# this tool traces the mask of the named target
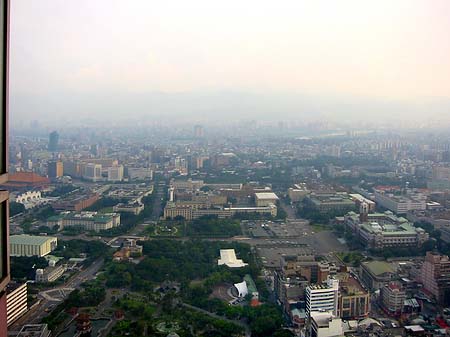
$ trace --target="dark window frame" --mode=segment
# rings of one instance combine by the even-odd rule
[[[8,153],[9,135],[8,126],[9,120],[8,116],[9,108],[9,37],[10,0],[0,0],[0,23],[1,29],[0,33],[1,51],[1,69],[0,88],[2,96],[0,103],[0,119],[1,124],[0,129],[0,184],[5,183],[8,179]],[[0,258],[2,259],[0,275],[0,294],[4,291],[10,279],[9,241],[9,195],[8,191],[0,190],[0,204],[3,209],[1,213],[0,224],[1,237],[0,238]]]
[[[2,260],[0,274],[0,290],[5,288],[9,282],[10,278],[10,273],[9,250],[9,242],[8,238],[9,234],[9,226],[7,226],[8,222],[9,218],[9,208],[8,191],[0,191],[0,208],[4,208],[0,212],[0,232],[1,230],[0,239],[0,257]],[[6,226],[3,226],[4,223]]]

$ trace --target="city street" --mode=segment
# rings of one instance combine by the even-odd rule
[[[37,324],[53,309],[69,295],[68,288],[72,289],[77,289],[84,282],[94,279],[95,275],[102,267],[104,263],[102,258],[93,262],[90,266],[71,277],[67,282],[60,286],[51,289],[52,291],[61,290],[60,294],[63,295],[57,300],[49,300],[48,296],[44,296],[40,293],[38,296],[40,302],[12,325],[9,331],[18,331],[23,324]]]

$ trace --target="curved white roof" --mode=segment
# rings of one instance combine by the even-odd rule
[[[248,294],[248,290],[247,285],[245,281],[245,279],[243,282],[234,284],[234,286],[237,290],[238,292],[238,296],[240,297],[244,297]]]

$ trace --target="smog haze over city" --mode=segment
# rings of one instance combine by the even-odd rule
[[[54,125],[66,125],[66,121],[78,124],[92,118],[107,123],[157,119],[171,122],[196,120],[203,123],[246,119],[304,121],[394,122],[401,126],[427,126],[450,121],[450,41],[448,37],[450,4],[447,0],[427,1],[408,0],[392,1],[285,1],[281,4],[274,1],[130,1],[125,5],[120,1],[101,0],[59,1],[48,0],[34,1],[17,0],[11,4],[11,116],[13,125],[24,126],[34,116]]]
[[[450,333],[450,0],[298,0],[294,1],[132,0],[0,0],[0,113],[0,337],[417,337],[449,337]]]

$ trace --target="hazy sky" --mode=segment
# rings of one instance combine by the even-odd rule
[[[86,113],[101,111],[119,112],[124,109],[140,109],[149,113],[163,113],[168,106],[141,101],[145,107],[135,105],[136,98],[163,92],[168,95],[195,95],[197,102],[208,93],[227,92],[251,92],[260,95],[294,94],[327,97],[354,97],[360,99],[403,102],[409,105],[431,100],[434,106],[443,100],[444,114],[449,113],[450,89],[450,0],[346,0],[272,1],[250,0],[205,1],[185,0],[175,1],[129,0],[125,1],[103,0],[13,0],[11,11],[11,76],[12,114],[23,115]],[[195,104],[185,111],[195,113]]]

